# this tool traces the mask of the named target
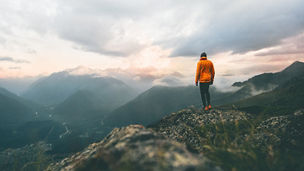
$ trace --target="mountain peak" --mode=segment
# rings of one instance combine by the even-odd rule
[[[296,64],[300,64],[298,63],[304,64],[304,63],[300,61],[296,61],[291,65]]]
[[[105,76],[105,73],[103,72],[101,71],[103,70],[93,69],[89,67],[83,66],[79,65],[81,66],[77,66],[77,67],[65,70],[65,71],[71,75],[91,75],[99,77]]]
[[[282,71],[283,72],[300,72],[304,71],[304,63],[299,61],[296,61],[294,62]]]
[[[72,76],[82,76],[99,77],[107,77],[107,75],[102,70],[94,69],[84,66],[77,66],[77,67],[64,70],[57,72],[52,73],[49,77],[52,78],[64,78]]]

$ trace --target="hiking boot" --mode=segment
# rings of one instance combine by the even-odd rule
[[[212,108],[210,104],[208,107],[209,110]]]
[[[206,111],[210,110],[209,109],[207,105],[204,109]]]

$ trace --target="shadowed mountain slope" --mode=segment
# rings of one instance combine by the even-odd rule
[[[34,114],[30,108],[25,104],[24,105],[24,100],[6,90],[2,88],[0,88],[0,128],[4,129],[8,129],[8,128],[17,126],[30,120],[34,118]]]
[[[241,88],[237,91],[228,96],[221,99],[217,104],[225,104],[235,102],[249,97],[273,90],[277,87],[282,85],[291,80],[298,77],[303,77],[304,75],[304,63],[302,62],[297,61],[292,64],[280,72],[274,73],[264,73],[253,77],[243,82],[237,82],[232,85],[236,87],[240,87]]]
[[[246,81],[242,82],[237,82],[232,85],[237,86],[243,86],[250,85],[250,84],[254,86],[256,90],[265,90],[273,88],[274,86],[278,86],[283,84],[291,79],[295,78],[296,77],[300,77],[304,76],[304,63],[302,62],[297,61],[292,64],[280,72],[274,73],[266,73],[255,76],[251,78]]]
[[[233,103],[238,109],[257,114],[262,113],[266,113],[285,114],[289,112],[300,108],[304,108],[304,77],[298,77],[290,80],[282,84],[272,91],[264,93]],[[228,104],[223,106],[229,106]]]
[[[85,90],[80,90],[75,93],[69,97],[62,103],[55,108],[54,113],[54,117],[56,120],[65,121],[65,122],[75,124],[79,124],[95,119],[95,117],[103,118],[103,114],[104,115],[111,110],[108,108],[107,103],[103,102],[106,99],[103,99],[99,96],[89,91]]]
[[[201,105],[201,99],[199,89],[200,88],[192,86],[182,87],[172,87],[158,86],[152,88],[141,94],[133,100],[129,102],[121,107],[115,110],[106,117],[104,122],[108,125],[113,126],[119,126],[123,125],[134,124],[134,123],[147,125],[160,120],[165,115],[193,104],[197,105]],[[212,95],[212,101],[216,101],[222,97],[229,95],[229,93],[225,93],[217,92],[215,88],[212,87],[210,91],[211,91]]]

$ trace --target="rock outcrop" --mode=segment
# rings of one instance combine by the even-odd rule
[[[284,146],[284,148],[292,146],[299,146],[299,145],[304,143],[304,110],[302,109],[294,112],[294,114],[282,116],[275,116],[265,120],[260,123],[256,128],[257,132],[255,135],[258,144],[270,144],[278,146]]]
[[[201,154],[195,154],[188,151],[185,145],[169,139],[156,132],[151,129],[146,128],[141,125],[131,125],[121,128],[116,128],[105,138],[100,142],[92,144],[84,150],[55,164],[50,165],[47,170],[53,171],[62,170],[141,170],[220,170],[220,168],[215,166],[205,157]]]
[[[206,135],[202,135],[202,126],[211,125],[218,124],[216,123],[234,122],[242,120],[247,120],[252,117],[247,113],[235,110],[219,110],[217,109],[206,112],[197,109],[193,107],[189,107],[191,108],[181,110],[168,116],[163,118],[160,122],[156,124],[151,126],[154,130],[167,137],[186,144],[195,150],[199,152],[203,152],[203,146],[207,140]],[[208,132],[209,136],[215,136],[213,131]]]

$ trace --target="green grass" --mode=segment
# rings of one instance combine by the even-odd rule
[[[255,137],[255,132],[257,134],[256,125],[253,121],[239,121],[213,124],[202,126],[200,130],[201,135],[204,135],[207,140],[203,145],[203,153],[211,160],[225,170],[286,170],[290,169],[295,170],[302,170],[304,167],[303,162],[303,154],[299,153],[299,148],[294,149],[277,147],[273,144],[258,144],[254,141]]]

